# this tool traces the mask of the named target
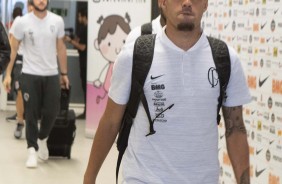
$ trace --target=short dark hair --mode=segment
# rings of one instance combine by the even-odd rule
[[[13,19],[14,19],[18,16],[22,16],[22,9],[19,7],[15,7],[12,14]]]
[[[79,9],[78,14],[79,12],[81,16],[88,18],[88,13],[87,8],[83,8]]]

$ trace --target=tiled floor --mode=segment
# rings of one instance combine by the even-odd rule
[[[84,172],[87,164],[93,139],[85,138],[84,134],[85,130],[85,120],[76,120],[77,129],[75,141],[72,148],[71,160],[63,158],[51,158],[46,162],[39,161],[37,169],[28,169],[25,167],[25,163],[27,156],[26,141],[24,137],[21,140],[14,139],[13,132],[17,122],[6,122],[5,117],[14,113],[15,112],[8,112],[0,111],[0,184],[82,184]],[[98,176],[96,184],[115,184],[115,171],[117,155],[116,146],[114,145],[107,158]]]

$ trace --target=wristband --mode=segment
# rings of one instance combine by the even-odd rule
[[[63,73],[61,72],[62,77],[63,76],[67,75],[67,73]]]

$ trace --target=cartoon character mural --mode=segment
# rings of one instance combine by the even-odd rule
[[[90,83],[87,84],[87,110],[86,137],[93,137],[98,126],[101,117],[106,107],[107,100],[110,83],[110,79],[112,74],[112,70],[114,62],[120,52],[131,29],[129,24],[131,20],[129,15],[125,12],[125,16],[115,15],[117,14],[112,14],[106,17],[100,16],[102,15],[97,16],[98,29],[97,36],[98,37],[94,36],[94,40],[95,54],[99,54],[103,57],[96,57],[94,62],[100,67],[94,70],[96,77],[93,78]]]
[[[96,23],[101,24],[100,28],[98,32],[98,36],[94,43],[95,48],[100,51],[101,55],[106,59],[108,63],[104,66],[100,73],[99,78],[95,79],[93,83],[95,88],[103,88],[103,93],[95,98],[98,105],[102,99],[103,100],[107,96],[110,85],[110,80],[112,72],[113,64],[116,58],[125,42],[127,36],[131,29],[129,24],[131,20],[127,12],[125,17],[118,15],[111,15],[105,18],[102,15]]]

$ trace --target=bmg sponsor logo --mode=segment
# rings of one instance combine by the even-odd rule
[[[154,90],[164,90],[165,89],[165,85],[163,84],[157,85],[159,84],[154,84],[156,85],[151,85],[151,89]]]

